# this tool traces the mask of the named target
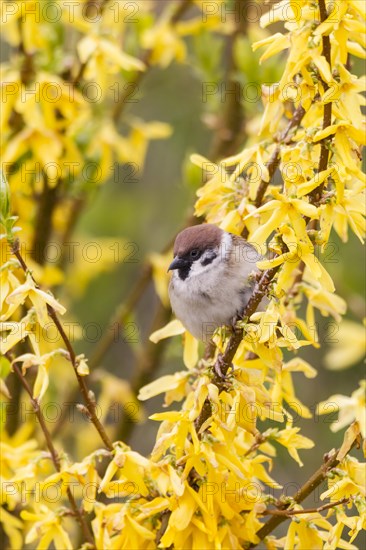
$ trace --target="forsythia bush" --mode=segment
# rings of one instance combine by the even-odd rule
[[[89,370],[85,356],[77,356],[61,322],[65,309],[45,287],[63,283],[62,267],[44,266],[44,241],[53,227],[62,242],[72,224],[78,200],[108,179],[113,161],[143,163],[149,139],[168,137],[170,130],[165,124],[132,119],[126,135],[121,137],[116,126],[122,107],[118,102],[113,114],[110,108],[110,87],[118,73],[125,96],[135,89],[128,86],[152,65],[165,67],[173,60],[183,61],[187,55],[185,37],[198,34],[203,26],[222,34],[233,30],[219,14],[226,2],[194,2],[197,16],[179,21],[183,5],[169,6],[157,20],[150,2],[114,2],[110,11],[107,2],[39,2],[30,1],[2,2],[5,38],[19,50],[15,61],[2,66],[5,99],[2,123],[2,165],[5,176],[1,182],[1,214],[3,253],[1,305],[1,390],[4,400],[11,400],[6,377],[15,376],[34,409],[42,437],[34,437],[30,423],[22,424],[14,434],[9,434],[3,421],[1,443],[1,523],[13,550],[30,543],[39,548],[154,549],[232,549],[256,547],[262,539],[268,549],[357,549],[353,542],[366,523],[365,465],[349,454],[366,436],[364,381],[350,396],[334,395],[328,400],[339,409],[339,420],[331,429],[347,428],[341,448],[329,452],[320,468],[292,497],[274,498],[274,490],[282,487],[270,474],[278,445],[286,448],[290,456],[301,465],[299,450],[313,448],[313,442],[301,434],[294,421],[294,413],[311,419],[310,410],[297,398],[292,376],[295,371],[313,379],[317,371],[296,354],[302,346],[319,346],[314,312],[340,320],[346,308],[321,260],[333,229],[345,243],[351,230],[363,241],[365,196],[360,154],[365,138],[361,109],[366,81],[351,74],[353,56],[364,58],[365,5],[357,0],[285,0],[273,5],[259,20],[262,28],[282,20],[285,31],[265,35],[253,47],[263,49],[261,62],[287,49],[287,62],[279,83],[263,88],[264,110],[257,138],[240,153],[215,163],[195,154],[191,159],[209,176],[198,192],[196,215],[244,237],[257,246],[265,258],[258,265],[262,273],[235,332],[216,331],[213,345],[200,358],[198,343],[189,333],[184,333],[184,371],[162,377],[140,389],[141,401],[164,392],[166,405],[177,403],[175,410],[153,414],[152,419],[161,422],[152,454],[146,459],[121,441],[113,441],[97,411],[96,397],[87,385]],[[98,431],[103,444],[77,463],[54,442],[40,406],[48,394],[51,378],[74,371],[84,403],[79,407]],[[60,56],[67,25],[72,25],[79,64]],[[326,479],[329,488],[320,495],[325,504],[315,509],[304,509],[300,503]],[[154,342],[185,332],[179,321],[173,321],[150,336]],[[169,255],[155,258],[155,277],[159,291],[168,284],[164,269]],[[98,83],[102,96],[95,103],[86,100],[80,83]],[[59,338],[56,346],[42,337],[42,328],[53,322]],[[48,4],[59,9],[62,17],[51,25],[43,8]],[[22,253],[22,242],[39,244],[29,261]],[[138,25],[127,25],[135,5],[143,16]],[[272,531],[286,519],[288,530],[280,539]],[[269,301],[265,311],[255,311],[265,294]],[[328,403],[319,403],[317,414],[328,413]],[[91,22],[93,9],[98,11],[98,23]],[[39,11],[39,19],[30,16],[33,9]],[[272,181],[278,169],[281,183]],[[141,45],[149,53],[141,59]],[[127,51],[121,49],[121,34]]]

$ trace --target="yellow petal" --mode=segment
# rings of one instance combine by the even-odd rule
[[[153,343],[157,343],[161,340],[167,338],[181,334],[185,333],[185,329],[182,324],[178,319],[173,320],[163,327],[152,333],[149,338]]]
[[[328,176],[334,171],[334,167],[332,167],[319,173],[309,180],[299,185],[297,189],[297,196],[301,196],[305,195],[309,193],[314,189],[323,183]]]
[[[175,389],[180,384],[182,380],[188,376],[188,373],[184,372],[185,373],[176,373],[172,375],[168,375],[161,377],[147,385],[141,388],[139,392],[138,399],[143,401],[160,394],[161,393],[170,391]]]
[[[198,340],[191,335],[187,330],[184,337],[184,350],[183,359],[185,366],[189,369],[194,368],[197,363],[198,359]]]

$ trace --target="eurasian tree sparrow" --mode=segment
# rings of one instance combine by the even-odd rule
[[[172,308],[176,316],[193,336],[204,341],[209,340],[216,328],[225,325],[230,325],[237,316],[241,314],[252,292],[258,270],[255,263],[262,258],[253,246],[240,237],[227,232],[212,224],[203,224],[184,229],[176,238],[174,246],[174,258],[168,269],[173,271],[169,287],[169,294]]]

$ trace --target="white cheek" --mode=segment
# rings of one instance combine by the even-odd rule
[[[190,270],[188,278],[193,277],[205,275],[206,276],[212,272],[218,273],[223,265],[221,262],[221,259],[218,252],[218,256],[209,263],[203,266],[201,262],[203,260],[201,259],[193,263]]]

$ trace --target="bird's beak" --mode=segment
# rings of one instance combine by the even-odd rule
[[[174,259],[170,265],[168,269],[168,273],[170,270],[174,270],[186,267],[188,262],[186,260],[182,259],[177,256]]]

